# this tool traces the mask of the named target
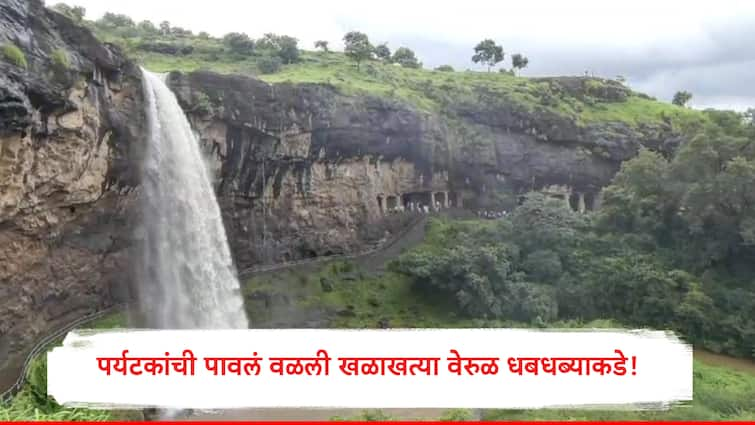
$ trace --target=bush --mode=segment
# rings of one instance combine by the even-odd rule
[[[435,68],[435,71],[446,72],[454,72],[454,68],[452,66],[448,65],[442,65]]]
[[[2,52],[3,56],[6,61],[15,65],[22,68],[27,68],[28,64],[24,54],[22,50],[13,44],[9,43],[10,44],[5,44],[2,48]]]
[[[60,49],[55,49],[51,55],[51,59],[53,64],[57,69],[66,70],[70,67],[70,61],[68,55],[64,50]]]
[[[257,60],[257,67],[262,74],[270,74],[278,72],[282,66],[282,62],[280,58],[271,56],[263,56]]]

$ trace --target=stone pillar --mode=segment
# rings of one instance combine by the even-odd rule
[[[430,192],[430,208],[433,209],[434,209],[435,205],[435,192],[431,191]]]
[[[444,193],[444,208],[449,208],[450,206],[449,192],[447,191],[445,192]]]
[[[585,213],[586,210],[584,193],[579,193],[578,196],[578,212],[582,214]]]
[[[603,195],[602,190],[601,190],[594,195],[592,209],[593,211],[597,211],[601,206],[603,199]]]
[[[462,208],[462,195],[459,191],[457,194],[456,192],[456,207],[458,208]]]

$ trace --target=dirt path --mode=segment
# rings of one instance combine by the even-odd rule
[[[714,353],[700,349],[694,349],[694,358],[706,364],[714,366],[720,366],[729,368],[755,375],[755,361],[749,359],[739,358]]]

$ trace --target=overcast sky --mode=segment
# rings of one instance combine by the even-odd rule
[[[484,38],[492,38],[504,46],[508,68],[511,53],[522,52],[531,61],[523,75],[584,75],[585,71],[604,77],[624,76],[633,88],[668,101],[678,89],[693,92],[692,106],[743,109],[755,106],[755,1],[630,0],[551,0],[506,1],[502,0],[387,0],[373,1],[341,0],[268,0],[258,1],[222,0],[65,0],[66,3],[85,6],[88,19],[96,19],[106,11],[127,14],[135,20],[169,21],[172,25],[221,36],[230,31],[245,32],[255,39],[268,31],[298,37],[301,46],[311,49],[315,40],[328,40],[333,48],[340,48],[342,35],[351,29],[367,33],[373,43],[388,42],[392,50],[403,45],[412,48],[427,68],[447,63],[458,69],[478,69],[470,60],[474,44]]]

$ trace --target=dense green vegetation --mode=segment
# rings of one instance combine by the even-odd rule
[[[321,325],[343,328],[410,327],[524,327],[533,325],[521,320],[466,317],[448,303],[453,301],[434,291],[427,291],[413,283],[407,276],[397,272],[370,273],[352,263],[335,262],[318,268],[279,272],[254,278],[247,282],[244,288],[250,320],[257,325],[298,326],[311,318],[325,319]],[[492,410],[483,412],[483,418],[489,420],[750,420],[755,419],[755,374],[694,361],[694,399],[691,405],[675,407],[668,411],[617,411],[548,409],[532,410]],[[417,252],[433,249],[440,251],[450,234],[469,231],[492,232],[502,224],[497,222],[472,220],[463,222],[443,221],[432,222],[426,243]],[[584,321],[576,320],[558,321],[548,324],[560,328],[616,328],[621,324],[605,320]],[[390,416],[380,410],[370,410],[355,417],[333,418],[337,420],[392,420]],[[452,410],[443,415],[444,420],[467,420],[475,418],[471,411]]]
[[[644,149],[636,158],[624,163],[613,184],[604,189],[604,202],[597,214],[577,214],[565,202],[534,193],[506,219],[486,223],[439,221],[432,223],[428,239],[422,247],[401,257],[392,268],[411,279],[418,288],[437,294],[444,294],[460,315],[472,318],[499,318],[540,325],[560,320],[614,319],[626,325],[676,329],[690,341],[713,351],[755,358],[755,190],[755,125],[734,112],[707,112],[713,124],[701,123],[694,136],[670,159]]]

